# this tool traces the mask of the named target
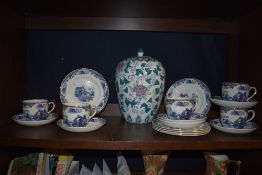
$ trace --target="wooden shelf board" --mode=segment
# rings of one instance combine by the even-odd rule
[[[72,149],[81,150],[79,149],[88,150],[86,149],[95,150],[140,150],[149,152],[153,152],[173,150],[209,150],[254,149],[262,149],[262,130],[260,129],[251,134],[243,135],[233,135],[220,132],[212,128],[212,132],[207,135],[195,137],[185,137],[168,135],[160,133],[152,129],[151,124],[141,125],[127,123],[119,116],[112,116],[110,117],[104,117],[107,121],[106,125],[99,129],[99,130],[87,133],[73,133],[65,131],[60,128],[54,123],[48,125],[36,127],[28,127],[19,125],[10,120],[6,121],[5,122],[0,129],[0,146],[5,147],[21,147],[51,149]]]

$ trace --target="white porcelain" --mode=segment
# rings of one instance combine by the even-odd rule
[[[247,108],[251,108],[257,104],[259,102],[255,100],[251,100],[246,102],[244,102],[228,101],[224,100],[219,96],[214,96],[210,98],[210,101],[217,105],[222,107],[237,108],[243,108],[241,109]]]
[[[206,122],[202,123],[198,128],[190,129],[186,129],[174,128],[163,125],[158,119],[154,119],[152,122],[152,125],[153,129],[159,132],[171,135],[184,136],[199,136],[204,135],[209,133],[211,129],[210,125]]]
[[[248,101],[256,95],[257,91],[256,87],[253,87],[248,84],[244,83],[239,83],[227,82],[223,82],[222,85],[222,98],[223,100],[232,101],[236,101],[243,102]],[[253,91],[252,95],[250,95],[251,90],[253,90]]]
[[[97,130],[103,126],[104,126],[106,122],[105,119],[98,117],[93,117],[88,123],[86,126],[82,127],[71,127],[69,126],[65,123],[64,123],[63,119],[58,120],[57,123],[58,126],[63,129],[70,132],[74,132],[78,133],[85,132],[89,132]]]
[[[178,98],[166,99],[165,104],[167,114],[170,119],[179,120],[188,120],[193,112],[195,111],[196,107],[196,103],[194,99],[186,97],[187,98]]]
[[[222,126],[219,118],[215,118],[217,119],[210,120],[210,124],[216,129],[223,132],[233,134],[245,134],[250,133],[257,129],[258,127],[255,123],[251,122],[245,123],[247,124],[243,127],[245,128],[240,129],[224,127]]]
[[[209,99],[211,97],[211,93],[208,87],[201,81],[197,79],[193,78],[185,78],[175,82],[168,90],[165,97],[165,102],[167,98],[168,99],[173,98],[187,97],[195,99],[196,103],[196,109],[194,112],[196,113],[207,114],[211,106]]]
[[[97,113],[98,113],[105,107],[108,100],[109,94],[109,89],[106,81],[101,74],[100,74],[94,70],[86,68],[81,68],[73,71],[68,74],[63,80],[60,87],[60,99],[63,104],[66,103],[78,103],[89,104],[97,107]]]
[[[92,117],[95,116],[96,112],[96,107],[89,104],[75,103],[64,103],[63,106],[63,116],[64,122],[68,123],[66,124],[72,127],[78,127],[85,126]]]
[[[224,127],[237,128],[239,129],[244,128],[245,124],[253,119],[254,119],[255,115],[255,111],[253,110],[242,109],[236,108],[229,108],[221,107],[220,110],[220,119],[221,123]],[[251,114],[253,115],[248,115]]]
[[[28,119],[28,117],[23,114],[22,112],[21,114],[15,115],[12,117],[12,120],[18,124],[26,126],[38,126],[45,125],[51,123],[56,120],[58,116],[56,115],[58,114],[52,113],[48,114],[48,117],[46,119],[40,120],[32,120]]]
[[[44,99],[30,99],[26,100],[23,100],[22,103],[23,114],[27,116],[30,120],[42,120],[47,118],[49,113],[50,114],[53,111],[55,107],[55,103],[53,102],[48,102],[48,100]],[[50,106],[52,106],[50,110],[49,109]]]
[[[162,64],[157,60],[151,57],[143,55],[143,51],[139,49],[138,56],[133,56],[122,61],[117,65],[116,72],[116,79],[115,84],[118,97],[119,106],[125,120],[129,123],[143,124],[150,123],[156,116],[163,96],[165,83],[165,70]]]
[[[188,120],[173,120],[168,118],[167,114],[163,113],[162,114],[158,114],[157,118],[159,121],[159,122],[168,127],[184,129],[190,129],[197,128],[203,123],[206,121],[206,116],[205,116],[202,114],[194,114],[194,117],[192,119]]]

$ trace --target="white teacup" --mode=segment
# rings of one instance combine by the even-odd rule
[[[240,109],[231,108],[221,107],[220,110],[220,119],[222,126],[226,127],[239,129],[244,128],[247,122],[251,121],[255,116],[255,112],[254,110]],[[249,118],[249,114],[252,113],[252,114]]]
[[[256,87],[253,87],[248,84],[242,83],[236,83],[228,82],[224,82],[222,85],[222,97],[224,100],[231,101],[245,102],[248,101],[256,95],[257,91]],[[254,94],[250,95],[250,91],[253,90],[253,93]]]
[[[55,106],[55,103],[53,102],[48,102],[48,100],[44,99],[30,99],[28,100],[23,100],[22,103],[23,114],[28,118],[31,120],[43,120],[47,118],[49,113],[50,113],[54,110]],[[49,111],[50,104],[52,107]]]
[[[189,120],[192,113],[195,111],[196,107],[196,103],[194,99],[192,98],[168,98],[170,99],[166,99],[165,103],[167,115],[168,115],[168,118],[176,120]]]
[[[81,127],[86,126],[90,119],[95,115],[97,111],[96,107],[89,104],[73,103],[66,103],[64,104],[63,105],[63,115],[64,123],[71,127]]]

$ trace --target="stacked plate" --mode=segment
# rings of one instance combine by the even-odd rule
[[[155,118],[152,122],[152,126],[154,130],[167,134],[181,136],[199,136],[204,135],[209,133],[211,129],[210,125],[205,120],[205,118],[200,119],[196,119],[197,121],[195,122],[184,124],[184,122],[178,123],[177,124],[175,120],[171,120],[174,122],[170,122],[170,119],[167,118],[166,114],[159,114],[156,119]],[[189,121],[191,120],[186,120]]]
[[[109,89],[106,81],[103,76],[94,70],[86,68],[81,68],[73,71],[68,74],[63,80],[60,87],[60,99],[63,104],[68,103],[89,104],[93,106],[96,106],[97,110],[97,114],[105,107],[108,100],[109,94]],[[59,120],[57,123],[58,126],[65,130],[73,132],[87,132],[95,130],[101,128],[105,124],[105,120],[97,116],[96,119],[91,121],[84,127],[71,127],[66,125],[63,121],[63,119]],[[97,127],[93,127],[94,124]]]
[[[208,122],[205,121],[206,117],[202,117],[204,116],[202,115],[195,114],[195,119],[189,120],[174,120],[168,119],[167,115],[164,113],[157,115],[157,118],[152,121],[152,126],[154,130],[167,134],[171,135],[184,136],[199,136],[207,134],[210,132],[211,128]]]

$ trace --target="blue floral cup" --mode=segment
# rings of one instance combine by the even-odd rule
[[[256,95],[257,91],[256,87],[253,87],[248,84],[240,83],[224,82],[222,85],[222,96],[223,100],[230,101],[244,102],[248,101]],[[253,91],[252,95],[250,95],[250,92],[252,89]]]
[[[54,110],[55,106],[55,103],[53,102],[48,102],[48,100],[42,99],[30,99],[28,100],[23,100],[22,105],[23,113],[27,119],[32,120],[43,120],[47,118],[49,113],[50,113]],[[50,110],[49,109],[50,106],[52,106]]]
[[[70,127],[85,127],[88,123],[90,119],[94,116],[95,116],[97,109],[96,107],[89,104],[71,103],[67,103],[63,104],[63,120],[66,125]]]
[[[230,128],[243,129],[247,122],[248,122],[255,118],[255,112],[254,110],[240,109],[231,108],[221,107],[220,110],[220,119],[222,126]],[[252,115],[250,116],[249,114],[251,113]]]
[[[169,118],[175,120],[189,120],[194,111],[195,111],[196,107],[196,103],[194,99],[192,98],[168,98],[170,99],[166,99],[165,104],[166,110],[168,117]]]

